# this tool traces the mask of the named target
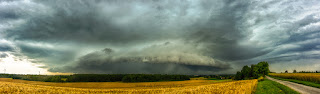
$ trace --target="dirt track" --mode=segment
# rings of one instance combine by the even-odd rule
[[[275,81],[286,86],[287,86],[296,91],[303,94],[320,94],[320,89],[318,88],[316,88],[304,85],[291,82],[287,81],[284,81],[276,79],[266,76],[266,78],[271,80],[274,81]]]

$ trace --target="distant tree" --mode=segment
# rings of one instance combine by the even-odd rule
[[[250,75],[251,68],[247,66],[244,66],[241,71],[242,77],[240,78],[245,79],[249,79]]]
[[[244,66],[240,72],[238,71],[235,77],[235,79],[239,80],[244,79],[248,79],[253,78],[255,79],[260,77],[261,76],[269,75],[267,74],[270,72],[269,68],[269,64],[266,62],[260,62],[256,65],[251,65],[251,67],[247,66]]]
[[[263,61],[264,62],[259,62],[257,65],[260,67],[259,70],[260,73],[258,73],[264,75],[262,76],[268,75],[269,71],[270,72],[269,68],[269,64],[267,62]]]
[[[255,64],[251,65],[251,77],[255,78],[259,77],[259,67],[256,66],[258,65],[253,65]]]
[[[237,80],[241,80],[242,78],[242,76],[241,72],[237,71],[235,78]]]
[[[297,71],[295,70],[293,70],[293,73],[297,73]]]
[[[269,64],[266,62],[260,62],[256,65],[252,65],[251,67],[252,71],[252,77],[255,78],[259,78],[261,76],[269,75],[267,74],[270,72],[269,68]]]
[[[286,73],[288,73],[287,69],[285,72]]]

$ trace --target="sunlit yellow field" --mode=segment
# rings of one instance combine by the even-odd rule
[[[251,94],[255,88],[257,84],[257,80],[251,80],[231,81],[227,81],[223,82],[219,81],[217,82],[210,80],[197,80],[183,81],[161,82],[156,82],[134,83],[108,82],[96,83],[95,82],[91,83],[69,83],[74,85],[67,86],[68,83],[54,83],[44,84],[45,82],[40,82],[30,81],[21,82],[21,80],[9,80],[7,81],[2,79],[0,82],[0,93],[174,93],[172,94],[181,93],[213,93],[236,94]],[[101,88],[97,88],[100,86],[94,86],[90,87],[89,85],[98,85],[96,84],[105,85]],[[109,84],[116,88],[107,87]],[[67,84],[65,88],[60,84]],[[83,85],[84,88],[79,87],[79,85]]]
[[[271,73],[268,75],[282,78],[290,79],[294,79],[298,80],[307,81],[318,83],[320,83],[320,73]]]

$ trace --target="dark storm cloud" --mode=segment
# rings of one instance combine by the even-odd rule
[[[166,63],[128,63],[114,62],[110,63],[102,62],[95,62],[85,61],[87,62],[82,62],[77,65],[73,67],[68,66],[62,69],[50,69],[50,71],[55,72],[64,72],[83,73],[97,73],[126,74],[131,73],[135,74],[137,73],[156,74],[209,74],[213,72],[219,72],[227,69],[223,68],[209,66],[201,65],[188,65],[184,64]]]
[[[255,63],[261,60],[275,62],[282,61],[284,62],[294,58],[301,61],[310,58],[314,59],[318,56],[320,47],[319,40],[320,23],[319,8],[313,5],[319,4],[316,0],[307,2],[303,1],[289,1],[221,0],[187,1],[188,0],[174,1],[165,0],[143,1],[125,1],[112,0],[105,1],[95,0],[91,1],[83,0],[57,0],[53,1],[39,0],[32,1],[3,1],[8,3],[8,5],[0,7],[0,19],[4,20],[0,26],[9,26],[0,31],[1,36],[10,41],[20,49],[21,53],[39,62],[44,63],[50,71],[63,72],[88,73],[168,73],[201,74],[224,71],[235,69],[239,66]],[[140,61],[144,58],[158,58],[155,60]],[[0,49],[11,50],[4,47],[0,44]],[[107,54],[99,50],[106,48]]]
[[[7,30],[6,36],[14,39],[15,40],[23,40],[59,42],[64,41],[80,42],[101,43],[124,44],[135,44],[141,42],[152,41],[160,39],[167,39],[172,37],[166,33],[173,32],[171,31],[160,31],[162,24],[157,22],[164,20],[161,17],[166,15],[157,12],[153,12],[156,8],[149,9],[144,13],[150,13],[149,17],[145,17],[141,14],[134,17],[127,16],[129,15],[136,16],[132,14],[137,11],[129,8],[139,4],[134,3],[128,4],[124,4],[113,2],[103,2],[71,0],[72,1],[39,1],[50,9],[41,16],[31,14],[31,19],[25,22],[29,24],[24,24],[19,27],[13,29]],[[132,21],[122,23],[120,20],[127,19],[129,20],[132,19]],[[111,10],[106,6],[110,6]]]
[[[4,53],[1,53],[0,56],[0,58],[4,58],[8,57],[8,54]]]
[[[244,18],[246,13],[252,9],[248,8],[251,3],[249,2],[243,2],[242,0],[236,1],[228,0],[221,4],[225,5],[220,8],[221,11],[215,12],[208,10],[209,14],[210,15],[206,21],[199,21],[191,26],[193,27],[187,27],[194,31],[192,31],[187,39],[195,43],[207,46],[206,51],[212,53],[211,56],[222,59],[227,60],[238,60],[249,59],[263,55],[271,51],[269,50],[263,50],[264,47],[254,46],[250,44],[246,45],[241,45],[240,42],[247,39],[249,34],[241,29],[243,28],[241,23]],[[210,5],[216,1],[210,3],[206,2],[202,3],[203,5],[203,9],[211,9],[217,7]]]
[[[14,51],[14,49],[10,44],[3,42],[0,41],[0,52],[10,51]]]
[[[13,48],[7,45],[0,45],[0,51],[12,51],[13,49]]]
[[[278,23],[273,23],[268,27],[270,31],[276,31],[271,33],[269,33],[273,35],[269,35],[267,32],[268,37],[264,37],[266,38],[264,39],[269,39],[269,41],[273,41],[273,42],[272,46],[269,47],[273,49],[273,51],[272,52],[266,55],[264,60],[268,60],[274,62],[283,62],[297,60],[320,59],[318,58],[319,52],[318,54],[319,48],[319,33],[320,29],[319,24],[320,19],[319,18],[319,14],[320,12],[316,11],[313,11],[309,13],[304,13],[307,8],[307,6],[311,5],[316,2],[312,1],[308,2],[281,2],[288,4],[283,10],[287,10],[287,12],[282,14],[278,14],[276,13],[271,16],[280,16],[277,18],[272,20],[277,22]],[[293,7],[289,5],[296,5],[297,5],[297,7]],[[303,3],[302,6],[298,4]],[[313,8],[316,9],[320,9],[318,8]],[[298,15],[293,15],[293,14],[297,14]],[[296,16],[299,15],[301,16]]]
[[[185,55],[188,53],[178,55],[166,54],[161,53],[155,56],[142,54],[142,53],[151,52],[147,50],[149,49],[144,49],[147,51],[139,51],[139,53],[135,53],[136,52],[130,53],[120,53],[122,54],[126,54],[125,56],[121,55],[120,56],[117,52],[113,52],[109,47],[104,50],[100,51],[91,53],[84,56],[79,59],[76,63],[76,65],[68,66],[62,68],[51,68],[50,71],[57,72],[61,72],[61,71],[65,72],[84,73],[111,73],[115,74],[124,73],[146,73],[150,74],[154,73],[161,74],[209,74],[213,71],[217,72],[229,69],[231,67],[227,64],[218,60],[212,61],[214,59],[204,58],[204,56],[202,60],[199,56],[195,56]],[[196,59],[189,59],[191,58],[198,58]],[[134,55],[130,55],[134,53]],[[201,60],[197,60],[197,59],[201,59]],[[160,50],[162,49],[157,49]],[[167,53],[169,52],[164,52]]]
[[[184,40],[184,35],[188,35],[181,31],[177,32],[177,30],[187,30],[182,27],[194,25],[191,23],[184,22],[184,19],[190,18],[187,11],[191,5],[187,2],[178,2],[174,1],[170,3],[163,1],[129,2],[125,3],[116,1],[112,2],[78,1],[41,1],[37,3],[47,6],[47,12],[40,12],[36,15],[30,13],[30,18],[24,22],[29,24],[23,24],[18,27],[10,29],[5,32],[6,38],[10,38],[16,41],[29,42],[40,42],[53,43],[58,45],[62,42],[68,42],[85,43],[89,45],[95,46],[95,44],[103,44],[123,46],[132,46],[152,42],[167,40]],[[58,48],[56,49],[49,49],[41,47],[35,47],[22,45],[18,45],[23,53],[31,58],[37,59],[43,61],[44,58],[48,58],[45,63],[53,63],[58,64],[65,63],[63,58],[59,57],[68,57],[68,54],[60,53]],[[200,65],[205,67],[191,67],[186,62],[181,64],[176,64],[192,70],[203,70],[201,69],[194,69],[197,68],[202,68],[206,70],[206,64]],[[218,70],[229,69],[229,67],[215,65],[210,67],[214,68],[212,70]],[[181,13],[174,13],[172,14],[175,15],[184,16],[182,18],[176,17],[178,19],[171,19],[171,13],[177,11]],[[179,26],[170,26],[170,24],[176,24],[175,21],[180,21],[180,23],[186,23]],[[152,56],[160,52],[154,51],[149,54],[143,54],[146,56]],[[183,46],[190,46],[190,50],[195,50],[193,43]],[[205,54],[205,53],[193,51],[186,51],[195,54]],[[82,63],[76,64],[74,66],[80,66],[79,69],[82,69],[83,65]],[[179,46],[168,48],[171,49],[179,48],[183,45],[177,45]],[[164,56],[175,56],[171,54],[167,54]],[[195,21],[200,23],[202,20],[200,19]],[[166,65],[173,62],[166,63],[161,63]],[[142,7],[144,10],[142,10],[138,7]],[[57,62],[48,62],[53,60]],[[212,57],[204,57],[208,59]],[[117,70],[109,70],[113,72]],[[179,7],[179,10],[174,10]],[[154,50],[159,50],[156,47]],[[150,62],[144,65],[149,65]],[[199,65],[191,65],[194,66],[201,66]],[[85,72],[88,69],[84,68]],[[177,4],[179,6],[172,6]],[[188,13],[192,16],[194,14]],[[118,62],[117,63],[122,64],[122,62]],[[183,44],[185,41],[181,41]],[[102,63],[108,63],[107,61]],[[137,63],[138,66],[141,63]],[[160,63],[155,65],[161,65]]]
[[[72,52],[60,49],[48,48],[49,47],[38,46],[27,44],[21,43],[17,43],[17,45],[20,49],[22,54],[27,56],[31,59],[37,59],[32,63],[40,63],[48,65],[55,65],[66,64],[64,63],[69,62],[74,59],[74,53]]]
[[[24,2],[21,0],[1,0],[0,3],[0,18],[1,22],[0,23],[7,22],[5,21],[12,20],[22,18],[25,16],[29,16],[27,14],[28,10],[23,9],[22,7],[26,6],[24,5],[20,5],[20,6],[17,4],[24,4],[20,2]]]
[[[17,19],[18,17],[16,14],[12,13],[8,13],[0,11],[1,12],[0,17],[1,18],[3,18],[0,20],[7,19]]]

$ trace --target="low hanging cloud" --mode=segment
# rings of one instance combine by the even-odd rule
[[[178,45],[167,42],[163,44],[154,45],[135,51],[118,52],[113,50],[109,48],[105,48],[104,50],[98,51],[91,53],[79,58],[80,59],[74,63],[76,65],[66,66],[67,71],[71,71],[77,73],[156,73],[191,74],[196,74],[194,73],[200,74],[209,73],[212,71],[221,71],[226,70],[231,68],[230,65],[225,62],[220,61],[207,56],[204,56],[199,53],[199,49],[195,49],[187,45]],[[61,69],[52,69],[52,71],[61,71]]]
[[[14,51],[14,48],[10,43],[0,40],[0,52],[9,52]]]
[[[0,47],[0,51],[13,51],[13,48],[8,45],[4,44],[1,44]]]
[[[311,59],[320,61],[318,57],[320,48],[319,39],[320,8],[318,0],[300,1],[279,1],[275,0],[263,1],[251,0],[247,1],[241,0],[214,0],[192,1],[185,0],[179,1],[160,0],[146,1],[125,1],[110,0],[106,1],[94,0],[90,1],[84,0],[57,0],[53,1],[33,0],[14,1],[2,1],[0,8],[0,39],[10,41],[10,45],[0,45],[0,51],[13,51],[15,47],[16,52],[35,61],[31,62],[44,64],[49,71],[60,72],[89,73],[166,73],[191,74],[233,73],[244,65],[254,64],[260,61],[269,61],[271,65],[280,62],[294,62],[291,60],[303,61],[307,59]],[[291,65],[290,69],[297,66]],[[317,63],[311,63],[316,66]]]
[[[8,57],[8,54],[4,53],[0,53],[0,58],[4,58]]]

